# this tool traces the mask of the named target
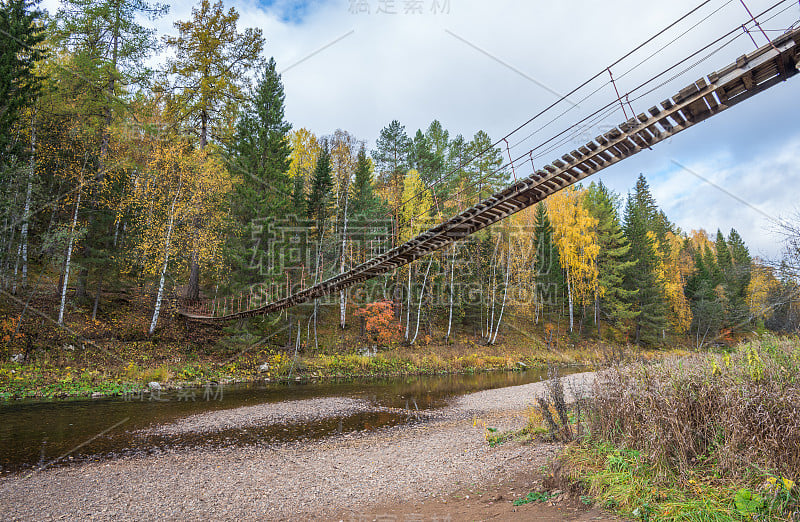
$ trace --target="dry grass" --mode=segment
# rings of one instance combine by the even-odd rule
[[[588,404],[588,421],[593,439],[643,451],[656,466],[686,475],[699,466],[711,468],[725,476],[742,478],[747,474],[767,471],[795,478],[800,468],[800,343],[799,339],[764,336],[758,340],[742,344],[731,354],[698,356],[687,359],[671,359],[652,366],[638,365],[614,368],[595,384],[594,397]]]

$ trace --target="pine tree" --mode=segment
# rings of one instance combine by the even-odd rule
[[[732,267],[732,256],[724,236],[718,228],[715,245],[717,264],[724,277],[724,275],[728,274]]]
[[[694,334],[696,347],[701,348],[707,340],[715,336],[724,323],[725,307],[718,292],[722,279],[715,255],[706,244],[701,251],[696,251],[694,255],[694,271],[687,281],[685,289],[686,296],[690,301],[692,316],[691,330]]]
[[[371,163],[367,155],[365,146],[362,144],[357,155],[354,178],[351,189],[352,197],[352,213],[355,219],[360,220],[369,221],[371,217],[378,214],[381,210],[382,204],[381,200],[377,197],[374,191],[374,180]]]
[[[31,106],[40,89],[41,80],[32,72],[36,63],[44,58],[44,54],[39,45],[45,38],[42,20],[44,13],[33,7],[37,4],[26,0],[4,0],[0,5],[0,32],[3,36],[3,44],[0,50],[0,161],[7,162],[10,154],[18,154],[25,144],[15,138],[15,134],[12,130],[19,120],[25,108]]]
[[[557,247],[553,239],[553,229],[544,203],[540,202],[535,208],[533,238],[535,245],[535,271],[536,301],[542,310],[545,304],[550,305],[550,311],[558,308],[565,292],[565,283]]]
[[[730,273],[727,279],[729,295],[729,316],[732,322],[731,326],[735,329],[739,329],[745,326],[750,320],[750,308],[748,304],[748,289],[751,279],[751,266],[752,260],[744,241],[735,229],[731,229],[727,241],[728,246],[731,256],[731,266]]]
[[[472,165],[475,178],[470,181],[477,184],[477,192],[480,199],[490,196],[508,184],[511,172],[500,169],[503,164],[503,156],[500,149],[492,146],[492,141],[488,134],[481,130],[476,133],[468,146],[468,154],[474,158]]]
[[[590,184],[584,201],[591,214],[598,222],[596,231],[600,248],[597,260],[600,286],[595,304],[598,335],[600,331],[599,318],[604,319],[618,328],[622,328],[624,323],[635,318],[638,314],[631,309],[633,296],[639,291],[624,288],[624,278],[626,273],[635,267],[637,261],[629,256],[631,246],[623,231],[617,214],[618,196],[610,191],[602,182]]]
[[[322,148],[318,156],[315,168],[312,174],[311,185],[306,204],[306,210],[308,218],[314,221],[318,240],[320,239],[330,216],[331,208],[331,190],[333,186],[333,182],[329,148],[327,141],[323,139]]]
[[[241,236],[232,238],[232,251],[238,266],[237,274],[244,275],[243,283],[263,282],[264,268],[263,264],[268,255],[267,248],[276,248],[275,244],[254,236],[272,219],[284,217],[289,209],[292,192],[292,183],[288,175],[290,163],[289,133],[292,127],[284,118],[284,103],[285,97],[280,77],[277,73],[274,59],[270,59],[264,66],[259,80],[237,122],[235,138],[230,148],[231,164],[240,181],[233,196],[234,207],[239,227],[243,232]],[[258,269],[255,273],[246,267]]]
[[[629,292],[634,292],[631,310],[638,315],[634,320],[634,343],[652,344],[656,342],[666,329],[666,303],[663,290],[660,286],[656,275],[657,255],[653,232],[650,228],[658,214],[656,206],[644,177],[640,175],[634,194],[629,195],[624,216],[624,227],[625,235],[631,245],[630,254],[632,260],[636,260],[636,265],[629,266],[625,279],[625,289]]]

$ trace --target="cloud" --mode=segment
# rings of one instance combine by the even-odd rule
[[[703,228],[712,234],[719,228],[726,234],[734,227],[751,247],[751,253],[768,258],[775,258],[780,252],[780,237],[775,228],[775,221],[790,217],[798,208],[796,187],[800,186],[800,132],[782,142],[776,144],[744,162],[733,162],[728,154],[720,154],[685,166],[710,182],[705,181],[678,167],[655,178],[652,184],[654,195],[665,210],[683,230]],[[724,187],[722,191],[713,185]]]
[[[604,68],[698,5],[698,0],[642,3],[636,0],[540,2],[457,0],[261,0],[226,1],[241,13],[240,26],[262,28],[267,44],[264,54],[275,57],[279,70],[297,64],[285,72],[286,115],[295,128],[306,127],[318,134],[328,134],[341,127],[372,145],[381,128],[396,118],[412,133],[438,118],[451,133],[472,136],[479,128],[498,139],[559,98],[551,92],[566,93],[597,72],[602,75],[572,98],[579,102],[577,109],[565,103],[534,121],[512,139],[515,157],[616,98]],[[628,192],[640,171],[652,179],[659,201],[682,227],[736,228],[759,249],[774,253],[777,249],[748,212],[712,191],[691,176],[677,173],[673,159],[744,191],[767,210],[784,209],[789,190],[769,178],[756,182],[753,172],[783,168],[789,177],[798,175],[792,164],[778,164],[771,154],[792,149],[787,136],[798,136],[796,98],[798,78],[768,91],[602,173],[603,180],[619,192]],[[611,70],[622,93],[628,92],[701,46],[748,20],[739,1],[713,0],[683,22]],[[630,98],[635,111],[643,112],[696,79],[722,67],[754,48],[749,36],[739,32],[738,40],[711,56],[699,55],[684,65],[684,74],[641,99]],[[607,117],[536,160],[539,167],[625,119],[619,107]],[[154,23],[159,34],[174,34],[173,21],[188,19],[194,2],[172,1],[169,16]],[[785,2],[788,10],[773,20],[760,19],[768,31],[787,27],[800,16],[798,2]],[[771,5],[774,0],[748,0],[750,9],[757,14]],[[597,88],[598,92],[586,101],[581,98]],[[753,35],[761,45],[767,41],[759,34]],[[566,114],[545,126],[555,116],[568,109]],[[658,80],[669,78],[679,70],[672,70]],[[519,140],[537,129],[541,130],[527,139]],[[358,12],[366,4],[370,13]]]

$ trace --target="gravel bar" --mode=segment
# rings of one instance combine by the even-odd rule
[[[345,434],[321,440],[210,449],[174,449],[161,454],[85,463],[35,472],[14,474],[0,478],[0,520],[195,520],[199,519],[242,520],[324,520],[344,511],[355,511],[389,501],[421,500],[457,489],[462,483],[497,479],[534,465],[542,465],[559,450],[557,444],[524,445],[512,442],[491,449],[484,440],[485,429],[472,420],[477,417],[501,429],[524,425],[524,408],[545,391],[544,382],[477,392],[457,399],[438,416],[426,422],[366,432]],[[562,379],[568,392],[573,387],[568,383],[592,384],[593,374],[575,374]],[[207,427],[215,424],[207,419],[196,425]],[[224,422],[233,422],[236,417],[226,416]]]

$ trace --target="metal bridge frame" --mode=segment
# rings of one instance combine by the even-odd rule
[[[334,277],[287,297],[260,307],[216,317],[184,311],[178,312],[190,320],[214,322],[234,320],[277,312],[344,289],[379,275],[384,274],[474,233],[543,200],[552,194],[660,142],[737,104],[797,74],[800,69],[800,29],[795,29],[753,52],[743,56],[728,66],[696,81],[671,98],[611,130],[472,207],[387,252]]]

